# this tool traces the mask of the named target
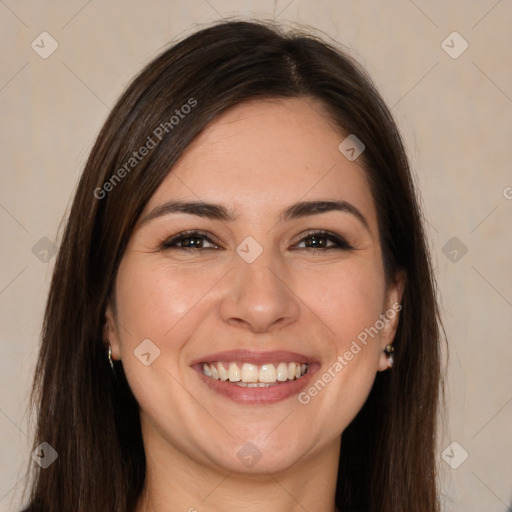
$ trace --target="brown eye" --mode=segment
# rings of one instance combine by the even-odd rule
[[[299,244],[306,243],[305,247],[300,247],[300,249],[312,250],[316,249],[325,250],[337,249],[346,250],[354,249],[343,238],[333,233],[325,231],[318,231],[309,234],[300,241]]]
[[[178,249],[182,250],[193,249],[213,249],[218,247],[207,235],[206,233],[197,231],[188,231],[176,235],[162,243],[162,249]],[[206,243],[212,245],[212,247],[203,245]]]

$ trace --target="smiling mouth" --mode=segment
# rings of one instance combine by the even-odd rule
[[[276,364],[270,363],[259,365],[249,363],[225,362],[211,362],[202,364],[203,374],[211,379],[218,380],[233,384],[238,386],[251,388],[260,387],[264,388],[281,384],[291,381],[295,381],[307,374],[309,368],[309,364],[303,364],[295,362],[280,362]]]

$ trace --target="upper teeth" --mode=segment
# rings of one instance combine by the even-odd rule
[[[309,365],[292,362],[280,362],[276,367],[273,363],[264,364],[260,366],[247,363],[239,364],[235,362],[219,362],[215,363],[203,363],[203,373],[208,376],[218,380],[234,382],[253,383],[275,383],[276,381],[283,382],[287,380],[292,380],[297,379],[306,374]]]

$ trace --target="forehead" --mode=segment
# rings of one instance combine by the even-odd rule
[[[262,211],[279,210],[286,205],[299,200],[328,199],[341,199],[352,203],[366,212],[371,225],[373,214],[373,202],[363,168],[355,161],[349,161],[337,148],[346,135],[334,125],[320,103],[311,99],[295,98],[282,100],[273,99],[253,101],[239,105],[226,112],[209,125],[185,152],[148,203],[146,210],[174,197],[224,203],[244,216],[252,213],[260,215]]]

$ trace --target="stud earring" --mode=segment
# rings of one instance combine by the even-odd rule
[[[112,355],[112,349],[110,344],[108,340],[107,341],[106,339],[105,344],[108,345],[108,352],[107,354],[110,366],[113,372],[114,370]]]
[[[386,353],[388,360],[388,368],[390,368],[393,366],[394,362],[394,346],[393,348],[392,344],[388,344],[384,350],[385,354]]]

